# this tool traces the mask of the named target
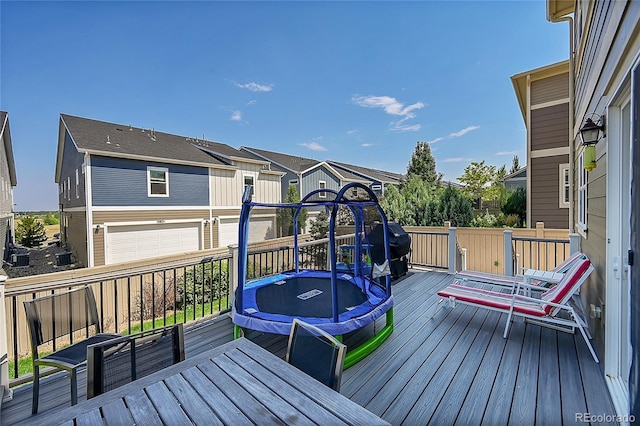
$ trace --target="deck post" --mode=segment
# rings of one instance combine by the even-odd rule
[[[513,230],[504,230],[504,261],[505,275],[510,276],[514,276],[513,265],[512,239],[513,234]]]
[[[570,246],[570,255],[572,255],[576,253],[580,250],[580,234],[575,233],[571,233],[569,234]]]
[[[449,237],[449,251],[448,270],[449,274],[456,274],[456,256],[457,252],[456,227],[448,227]]]
[[[7,318],[5,310],[5,285],[8,277],[0,274],[0,403],[11,400],[13,395],[12,391],[9,386],[8,346],[7,325]]]
[[[230,264],[228,268],[229,272],[229,300],[232,301],[238,284],[239,275],[238,264],[239,248],[238,244],[233,244],[228,246],[231,255]]]

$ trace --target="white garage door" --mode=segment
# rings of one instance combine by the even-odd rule
[[[249,225],[249,243],[258,242],[273,238],[273,218],[252,218]],[[229,245],[238,243],[238,219],[221,219],[218,226],[219,238],[219,247],[226,247]]]
[[[201,249],[201,228],[200,223],[173,223],[171,224],[135,225],[119,226],[109,226],[107,234],[107,256],[106,263],[110,264],[130,261],[192,251]]]

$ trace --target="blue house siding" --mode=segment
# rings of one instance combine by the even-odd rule
[[[107,157],[91,156],[92,175],[92,205],[97,206],[209,206],[209,174],[207,168],[148,162]],[[148,197],[147,170],[148,166],[167,168],[169,172],[169,197]]]
[[[295,185],[299,195],[301,199],[304,196],[301,192],[301,184],[299,176],[295,173],[287,170],[281,170],[286,172],[286,175],[281,178],[282,196],[281,201],[285,202],[288,192],[289,182],[293,180],[298,181],[297,185]],[[276,169],[274,166],[272,169]]]
[[[307,194],[314,190],[319,189],[319,181],[325,181],[327,189],[340,190],[340,181],[330,170],[323,166],[315,168],[304,174],[302,178],[302,194]]]
[[[68,186],[65,192],[58,191],[59,197],[59,203],[65,208],[81,207],[85,206],[85,182],[83,169],[84,155],[78,152],[68,132],[65,131],[64,151],[59,185],[63,188]],[[76,188],[76,169],[78,174],[78,182],[79,184]]]

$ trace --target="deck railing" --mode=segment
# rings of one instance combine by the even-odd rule
[[[197,322],[230,310],[232,294],[237,284],[237,246],[228,248],[188,253],[184,255],[105,267],[89,268],[10,280],[4,285],[0,282],[0,297],[6,310],[3,316],[0,308],[0,351],[0,386],[4,386],[6,394],[8,387],[31,380],[30,372],[21,376],[17,360],[30,355],[28,331],[23,305],[23,301],[85,285],[93,286],[103,330],[109,332],[130,333],[141,329],[169,325],[177,322],[188,323]],[[474,243],[468,248],[462,241],[469,242],[468,233],[479,234],[478,230],[450,227],[447,223],[444,227],[404,227],[412,239],[411,264],[440,269],[447,269],[451,274],[465,268],[474,251],[488,252],[499,246],[493,243],[489,246]],[[490,256],[504,260],[504,273],[511,275],[515,272],[512,259],[519,253],[520,266],[547,269],[554,266],[578,248],[579,237],[572,234],[568,240],[561,238],[540,238],[513,235],[513,230],[491,230],[487,232],[502,234],[503,255],[491,252]],[[248,279],[293,269],[295,265],[294,250],[290,239],[281,239],[257,244],[258,249],[248,250]],[[324,269],[328,267],[329,239],[318,240],[299,243],[298,261],[301,268],[312,269]],[[354,235],[337,236],[336,246],[354,244]],[[55,349],[66,343],[64,338],[54,342]],[[7,369],[7,360],[11,363],[11,369]]]

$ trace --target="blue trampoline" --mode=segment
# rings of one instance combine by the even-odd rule
[[[366,229],[374,224],[366,223],[366,211],[375,210],[386,232],[387,221],[375,195],[369,188],[358,183],[351,183],[337,192],[326,189],[312,192],[298,204],[268,204],[252,202],[250,190],[245,191],[239,227],[238,286],[232,308],[232,314],[236,337],[241,334],[243,328],[284,335],[289,334],[293,319],[297,318],[314,325],[335,336],[341,336],[372,324],[381,316],[386,315],[386,324],[377,332],[374,327],[373,336],[357,348],[349,348],[345,363],[345,368],[359,361],[381,344],[393,331],[393,301],[390,276],[384,274],[375,278],[371,274],[383,268],[367,266],[363,261],[367,256],[363,246],[369,247]],[[287,208],[293,209],[294,247],[294,270],[247,281],[247,247],[250,212],[253,207]],[[297,224],[297,218],[303,208],[326,208],[329,212],[329,270],[303,269],[300,264]],[[336,219],[340,206],[344,206],[351,212],[354,223],[353,263],[347,268],[338,262],[336,239]],[[385,231],[384,250],[387,260],[390,254]]]

